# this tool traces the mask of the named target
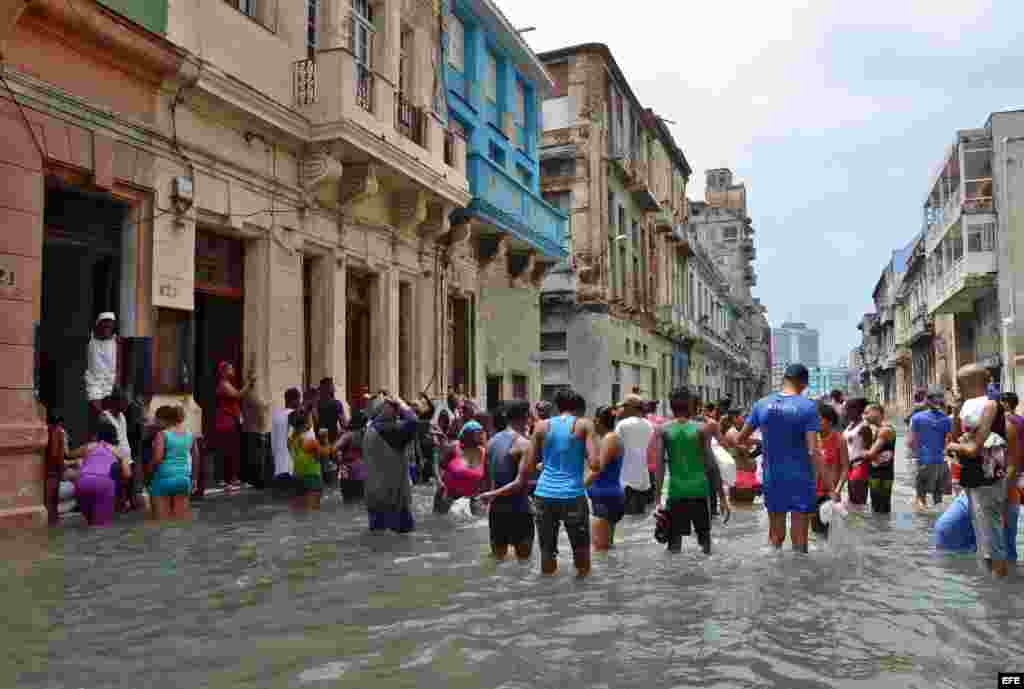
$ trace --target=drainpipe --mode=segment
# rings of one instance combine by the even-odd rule
[[[1011,141],[1023,141],[1023,137],[1003,137],[1001,141],[1002,147],[1002,161],[1003,183],[1000,190],[1001,207],[997,209],[1001,217],[1005,218],[1006,232],[1006,245],[1005,250],[1008,257],[1007,270],[998,272],[999,279],[1009,278],[1009,314],[1002,319],[1003,331],[1003,388],[1015,392],[1016,382],[1016,279],[1014,261],[1015,243],[1012,239],[1011,214],[1009,205],[1010,163],[1008,148]]]

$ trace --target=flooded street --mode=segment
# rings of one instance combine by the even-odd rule
[[[329,499],[319,514],[297,515],[255,493],[199,504],[194,524],[158,528],[124,518],[112,529],[67,528],[51,532],[47,540],[7,545],[0,602],[7,618],[0,686],[21,689],[127,687],[434,687],[465,688],[590,687],[786,687],[957,688],[994,686],[996,672],[1019,666],[1018,640],[1024,608],[1017,574],[999,585],[980,572],[973,556],[937,555],[929,544],[934,515],[910,515],[910,481],[902,465],[894,515],[851,517],[853,547],[838,556],[816,540],[808,557],[769,551],[765,512],[737,510],[727,527],[714,523],[715,554],[705,559],[692,539],[672,558],[652,539],[653,519],[626,519],[616,550],[595,558],[593,575],[582,583],[574,578],[563,533],[559,575],[542,579],[537,561],[494,563],[489,554],[486,519],[463,524],[431,514],[428,490],[417,493],[418,530],[412,537],[368,534],[365,511]]]

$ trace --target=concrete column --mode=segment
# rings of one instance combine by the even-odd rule
[[[347,399],[349,395],[347,373],[347,262],[345,256],[339,250],[329,256],[329,265],[334,268],[328,279],[333,293],[332,303],[333,317],[331,321],[330,334],[328,339],[329,365],[330,374],[334,379],[339,398]]]
[[[283,399],[284,388],[278,389],[272,386],[270,359],[270,334],[271,309],[269,272],[270,268],[271,240],[265,236],[246,242],[244,259],[245,291],[243,322],[243,369],[254,371],[256,378],[255,396],[273,405],[279,405]]]
[[[371,385],[372,389],[386,388],[389,392],[397,393],[398,387],[398,284],[397,273],[393,266],[389,266],[378,274],[374,290],[375,300],[377,304],[376,312],[372,318],[372,350],[375,356],[376,366],[376,373]]]
[[[40,289],[42,268],[43,208],[44,191],[41,156],[30,132],[13,103],[5,99],[0,101],[0,174],[5,182],[0,187],[0,289],[0,526],[44,526],[47,518],[44,500],[46,429],[33,393],[34,343],[34,326],[40,319]]]
[[[333,355],[336,332],[334,327],[335,301],[336,296],[334,283],[337,261],[333,253],[312,257],[311,296],[312,301],[311,318],[308,325],[310,336],[311,361],[307,363],[310,367],[311,380],[315,384],[324,377],[334,377]]]
[[[283,392],[290,387],[301,385],[302,379],[302,320],[303,316],[302,291],[301,254],[276,242],[270,242],[269,294],[270,310],[268,346],[269,352],[269,384],[273,400],[283,399]]]

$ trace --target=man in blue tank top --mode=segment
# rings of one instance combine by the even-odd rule
[[[498,559],[504,559],[510,546],[514,548],[519,559],[526,560],[531,555],[535,532],[528,494],[528,486],[516,482],[527,459],[529,442],[526,436],[530,413],[530,404],[525,401],[516,401],[506,405],[503,410],[508,426],[489,441],[487,448],[487,483],[489,491],[479,496],[481,500],[490,502],[489,517],[490,542],[493,555]],[[509,493],[498,494],[499,490],[511,486]]]
[[[590,420],[576,417],[574,413],[581,405],[582,398],[573,391],[564,389],[557,392],[554,401],[558,416],[537,422],[530,440],[526,462],[521,463],[519,474],[512,486],[525,486],[541,459],[542,469],[535,493],[536,525],[541,554],[541,566],[543,574],[553,574],[557,569],[557,540],[560,526],[564,524],[573,551],[574,563],[579,576],[586,576],[591,569],[589,507],[583,482],[585,466],[598,466],[594,429]],[[508,486],[495,492],[495,496],[511,494]]]

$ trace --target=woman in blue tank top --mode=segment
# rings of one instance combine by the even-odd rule
[[[623,460],[623,444],[613,429],[615,421],[613,408],[607,406],[598,407],[595,417],[595,433],[600,442],[601,452],[599,464],[588,472],[585,481],[591,501],[592,513],[591,525],[594,550],[601,551],[609,549],[614,543],[614,532],[616,524],[623,518],[625,506],[624,489],[621,482],[621,475]]]

